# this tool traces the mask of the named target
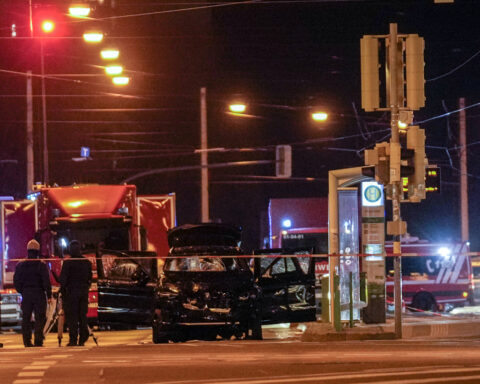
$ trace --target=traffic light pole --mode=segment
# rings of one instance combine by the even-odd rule
[[[390,27],[388,56],[389,66],[389,95],[391,115],[391,133],[390,146],[391,150],[390,159],[390,183],[392,190],[392,216],[393,226],[396,230],[394,236],[393,251],[396,256],[394,256],[394,294],[395,316],[395,335],[398,339],[402,338],[402,289],[401,266],[401,244],[399,230],[402,224],[400,207],[402,188],[400,174],[400,157],[401,155],[398,124],[399,108],[397,88],[401,84],[397,84],[397,71],[404,69],[402,68],[397,68],[397,51],[396,47],[397,41],[397,24],[391,22]],[[398,151],[393,149],[398,147]]]

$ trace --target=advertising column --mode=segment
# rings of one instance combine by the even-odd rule
[[[368,305],[362,312],[364,323],[385,323],[385,253],[384,249],[385,233],[385,218],[384,203],[383,186],[375,182],[362,182],[362,250],[364,254],[369,254],[363,260],[363,270],[366,274],[368,295],[367,300]]]

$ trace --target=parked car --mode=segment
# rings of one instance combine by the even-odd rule
[[[170,230],[168,234],[170,253],[166,260],[141,258],[117,252],[107,252],[99,255],[99,321],[133,324],[152,324],[152,338],[155,343],[193,339],[209,339],[238,337],[262,338],[262,324],[315,321],[314,284],[314,260],[307,255],[295,256],[280,250],[263,250],[258,256],[246,255],[241,248],[241,229],[230,225],[209,223],[210,224],[184,225]]]
[[[0,324],[4,324],[15,325],[19,324],[22,320],[21,305],[21,295],[13,289],[6,289],[0,291]]]

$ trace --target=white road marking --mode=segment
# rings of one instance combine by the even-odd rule
[[[45,370],[49,368],[50,368],[51,365],[30,365],[22,368],[22,370]]]
[[[19,372],[17,376],[20,377],[31,377],[44,376],[45,372],[46,371],[35,371],[31,372]]]
[[[13,381],[13,384],[36,384],[41,382],[41,379],[20,379]]]
[[[30,364],[33,365],[52,365],[56,363],[57,362],[53,360],[49,361],[43,360],[41,361],[35,361]]]
[[[455,383],[468,380],[476,379],[480,379],[480,375],[476,375],[474,376],[462,376],[452,377],[444,378],[446,377],[436,378],[417,379],[403,380],[383,381],[374,383],[378,384],[408,384],[427,383],[450,382],[455,382]]]
[[[54,355],[44,356],[45,359],[56,358],[66,358],[72,356],[71,354],[61,354],[57,355]]]

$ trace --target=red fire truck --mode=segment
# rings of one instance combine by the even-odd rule
[[[473,293],[474,289],[471,264],[468,243],[430,243],[413,237],[402,240],[402,294],[405,305],[412,308],[427,311],[447,311],[457,306],[461,306],[474,301]],[[281,246],[285,248],[311,248],[314,254],[328,254],[328,228],[323,227],[315,228],[294,228],[281,231]],[[393,271],[392,244],[387,242],[385,248],[387,253],[386,262],[386,287],[387,299],[393,303]],[[324,257],[316,260],[315,268],[317,283],[321,276],[328,273],[328,258]]]
[[[432,243],[418,241],[402,243],[401,247],[402,255],[402,295],[406,306],[425,311],[447,311],[457,306],[463,306],[473,298],[473,285],[471,264],[468,243]],[[388,300],[393,300],[393,257],[386,257],[386,271],[387,275],[386,290]],[[392,243],[387,243],[385,247],[388,256],[392,254]]]
[[[61,270],[61,261],[70,241],[76,239],[82,244],[83,254],[92,261],[95,279],[96,275],[95,255],[98,248],[131,251],[153,251],[159,256],[166,256],[168,252],[167,231],[175,226],[175,194],[155,196],[137,196],[135,185],[75,185],[62,187],[37,187],[31,200],[11,201],[2,201],[0,208],[1,270],[0,279],[3,302],[19,303],[19,296],[13,289],[13,274],[18,260],[26,256],[26,243],[35,236],[41,245],[41,256],[45,259],[54,259],[48,261],[53,285],[58,285],[58,277]],[[96,282],[93,282],[90,293],[88,317],[91,322],[96,321],[98,302]]]

